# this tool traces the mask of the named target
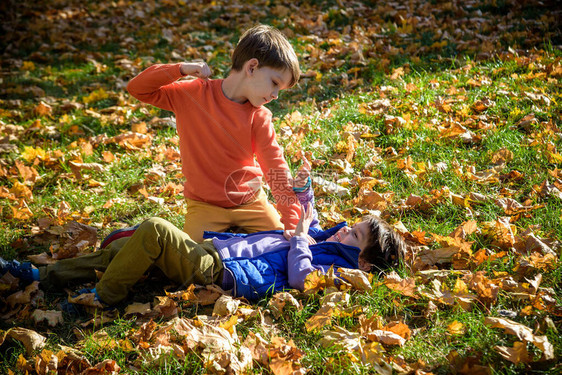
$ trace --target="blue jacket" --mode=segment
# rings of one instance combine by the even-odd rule
[[[359,248],[342,244],[337,242],[326,242],[325,240],[347,224],[341,223],[336,226],[325,231],[318,228],[310,228],[309,234],[318,242],[314,245],[302,244],[307,240],[300,237],[293,237],[290,241],[286,241],[272,250],[253,257],[237,257],[223,258],[224,271],[229,273],[233,280],[233,294],[237,297],[243,297],[253,301],[282,290],[297,287],[289,282],[291,271],[299,267],[294,264],[289,265],[289,252],[291,248],[307,246],[312,254],[311,267],[325,272],[331,267],[358,268]],[[249,239],[253,236],[276,235],[282,235],[284,231],[270,231],[250,234],[240,234],[209,232],[205,232],[205,237],[220,240],[226,240],[236,237],[243,237]],[[305,280],[298,280],[299,285],[303,285]]]

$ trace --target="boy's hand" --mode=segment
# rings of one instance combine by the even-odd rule
[[[286,240],[290,240],[291,238],[295,236],[295,230],[284,230],[283,235]],[[309,245],[311,245],[316,244],[316,240],[309,235],[307,233],[306,237],[308,241]]]
[[[180,73],[185,76],[186,75],[194,76],[199,78],[206,79],[211,75],[211,71],[208,65],[204,62],[191,62],[189,63],[182,63],[180,67]]]
[[[308,234],[309,228],[311,223],[314,218],[313,212],[312,203],[308,202],[306,210],[304,206],[301,206],[301,215],[299,221],[295,230],[294,235],[304,237],[310,240],[311,239]],[[316,242],[312,239],[314,243]]]
[[[296,176],[293,181],[293,187],[297,188],[301,188],[305,186],[307,182],[309,177],[310,177],[311,165],[310,163],[304,155],[305,154],[301,154],[301,158],[303,162],[302,166],[299,169],[296,174]]]

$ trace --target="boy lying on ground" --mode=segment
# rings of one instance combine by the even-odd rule
[[[159,218],[150,218],[138,226],[127,231],[131,236],[119,238],[123,231],[115,231],[106,238],[100,250],[80,257],[61,260],[54,264],[35,268],[29,262],[6,261],[0,258],[1,275],[8,272],[24,281],[40,281],[42,285],[63,287],[71,283],[96,281],[95,269],[105,272],[93,289],[84,289],[80,293],[94,293],[99,302],[108,305],[116,304],[127,296],[129,289],[153,266],[158,267],[171,280],[185,286],[193,283],[203,285],[216,283],[225,290],[232,290],[232,295],[253,301],[287,288],[303,290],[306,276],[315,270],[326,272],[330,267],[357,268],[368,271],[374,266],[380,268],[395,265],[402,259],[405,247],[404,239],[381,219],[371,216],[349,228],[344,222],[324,232],[318,224],[317,213],[313,205],[314,198],[312,188],[308,187],[305,191],[296,193],[302,205],[302,213],[293,237],[287,240],[281,230],[242,234],[206,232],[206,239],[201,243],[196,243],[184,232],[166,220]]]

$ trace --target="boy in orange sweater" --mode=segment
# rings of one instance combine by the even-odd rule
[[[297,224],[300,213],[300,206],[293,190],[290,172],[282,151],[275,138],[271,112],[262,105],[277,98],[280,91],[292,87],[301,75],[296,55],[290,44],[281,32],[269,26],[259,25],[248,30],[243,34],[232,56],[232,68],[226,79],[208,79],[212,72],[205,62],[158,64],[150,67],[131,80],[127,87],[130,94],[141,101],[175,113],[183,173],[186,179],[184,193],[187,204],[184,231],[195,241],[202,242],[204,230],[222,232],[231,227],[237,227],[248,233],[276,229],[285,229],[288,238]],[[262,176],[271,188],[280,215],[269,202],[262,188]],[[188,74],[199,79],[177,81]]]

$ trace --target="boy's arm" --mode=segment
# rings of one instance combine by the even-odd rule
[[[141,101],[155,106],[165,110],[174,111],[174,99],[175,97],[174,92],[182,89],[179,86],[174,84],[178,79],[186,75],[190,75],[202,78],[207,78],[211,73],[209,68],[206,63],[179,63],[175,64],[156,64],[146,69],[135,77],[128,83],[127,88],[128,92],[134,97]]]
[[[271,112],[267,110],[256,111],[253,123],[253,148],[263,173],[275,199],[277,208],[281,215],[281,220],[284,225],[285,229],[294,229],[298,221],[300,212],[300,206],[297,198],[292,188],[291,177],[291,172],[285,159],[281,148],[276,140],[275,133],[271,121]]]
[[[303,291],[304,289],[304,282],[307,275],[316,269],[312,264],[312,253],[309,247],[309,243],[307,237],[308,230],[314,218],[314,214],[315,212],[310,202],[306,206],[301,209],[302,214],[295,230],[295,236],[290,239],[290,249],[288,253],[288,264],[290,265],[288,268],[288,282],[291,287]]]
[[[297,192],[296,195],[302,207],[306,207],[303,209],[307,210],[308,205],[310,202],[310,208],[312,211],[312,218],[311,222],[309,226],[310,228],[314,228],[321,229],[319,224],[318,215],[317,211],[315,207],[314,192],[312,186],[301,192]]]
[[[288,255],[288,282],[291,287],[303,291],[304,289],[304,283],[307,275],[317,269],[312,264],[312,253],[309,247],[309,243],[306,237],[302,236],[295,236],[290,239],[290,249]]]
[[[311,209],[313,217],[309,227],[319,229],[321,229],[318,218],[318,214],[315,205],[314,191],[312,186],[311,171],[311,164],[301,151],[302,165],[297,172],[293,182],[293,189],[300,204],[300,205],[306,209]]]

